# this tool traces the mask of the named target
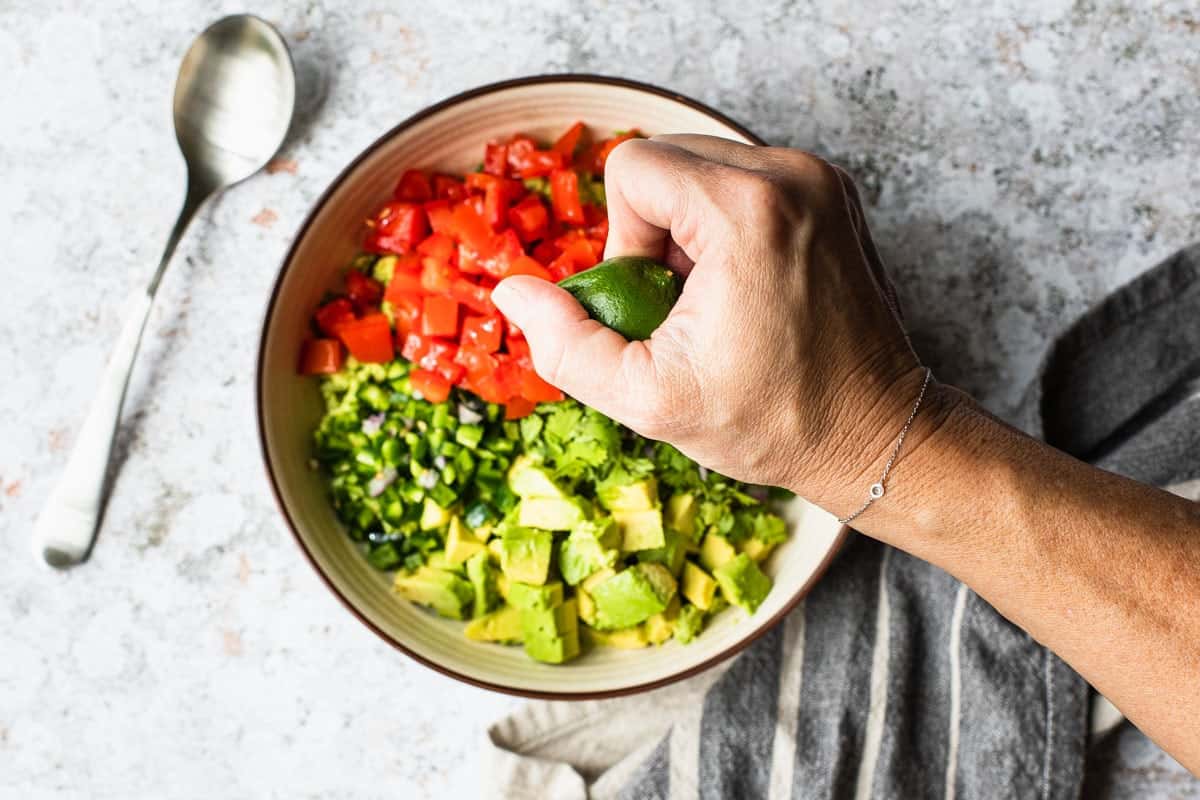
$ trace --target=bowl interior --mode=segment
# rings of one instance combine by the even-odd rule
[[[580,118],[600,134],[635,127],[647,133],[694,132],[748,141],[732,124],[688,102],[641,87],[582,79],[558,79],[495,87],[448,101],[420,114],[373,146],[348,168],[318,204],[286,259],[265,321],[259,367],[259,418],[267,467],[285,517],[318,570],[344,602],[381,635],[419,659],[459,677],[505,691],[567,696],[614,692],[659,683],[695,670],[727,653],[786,611],[800,592],[813,581],[836,548],[842,529],[831,515],[798,499],[784,511],[794,534],[765,564],[777,585],[753,617],[734,609],[717,616],[702,635],[685,647],[675,642],[641,650],[596,649],[564,668],[532,662],[520,648],[476,643],[463,638],[463,624],[440,619],[390,593],[388,577],[372,569],[342,530],[332,510],[321,475],[309,468],[311,432],[322,412],[316,381],[296,375],[297,356],[312,312],[360,246],[364,219],[389,197],[400,172],[413,166],[460,174],[476,167],[485,141],[521,131],[548,140]]]

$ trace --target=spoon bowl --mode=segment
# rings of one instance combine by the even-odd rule
[[[295,74],[290,54],[281,36],[271,25],[252,15],[235,15],[219,20],[201,34],[186,53],[179,72],[174,99],[174,123],[178,142],[189,169],[189,179],[199,180],[214,188],[228,186],[255,174],[279,149],[291,123],[295,100]]]

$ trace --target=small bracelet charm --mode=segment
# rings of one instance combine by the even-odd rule
[[[879,481],[871,485],[868,489],[868,497],[861,507],[849,515],[837,520],[840,524],[845,525],[863,513],[871,504],[885,495],[885,483],[892,468],[900,452],[904,440],[917,414],[922,402],[932,374],[930,369],[926,367],[926,374],[922,386],[909,417],[901,429],[894,448],[884,467]]]

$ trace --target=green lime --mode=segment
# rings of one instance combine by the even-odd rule
[[[589,269],[561,280],[558,285],[572,294],[588,312],[590,316],[630,340],[647,340],[666,318],[680,294],[680,278],[668,268],[649,258],[630,256],[621,256],[606,260]]]

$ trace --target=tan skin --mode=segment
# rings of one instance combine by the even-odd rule
[[[669,441],[700,463],[741,480],[785,486],[841,517],[856,509],[879,474],[919,391],[925,373],[904,332],[892,289],[867,230],[856,190],[844,173],[812,155],[793,150],[751,147],[709,137],[673,136],[623,143],[611,155],[605,174],[611,229],[606,255],[644,255],[664,260],[687,277],[682,296],[668,319],[648,342],[629,342],[590,319],[569,293],[528,276],[505,280],[493,295],[500,309],[525,330],[539,374],[565,391],[649,437]],[[1088,466],[995,420],[957,389],[933,382],[888,484],[888,493],[854,521],[857,529],[939,566],[957,577],[1064,659],[1184,766],[1200,772],[1200,505]]]

